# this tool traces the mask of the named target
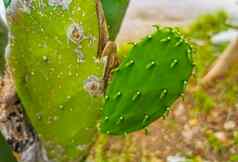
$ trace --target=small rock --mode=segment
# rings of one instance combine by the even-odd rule
[[[198,120],[196,119],[191,119],[189,122],[190,125],[192,126],[196,126],[198,124]]]
[[[222,142],[226,142],[227,141],[227,137],[225,133],[223,132],[217,132],[213,134],[215,135],[215,137]]]
[[[176,155],[172,156],[168,156],[167,158],[167,162],[185,162],[186,160],[186,158],[179,155]]]
[[[184,115],[186,111],[184,106],[181,102],[176,108],[174,112],[175,117],[179,118],[180,117]]]
[[[236,123],[233,121],[228,121],[224,123],[224,129],[228,130],[232,130],[236,127]]]
[[[189,143],[190,143],[192,139],[195,135],[199,133],[200,128],[198,127],[193,127],[186,125],[185,124],[184,129],[182,132],[182,136],[183,136],[185,141]]]

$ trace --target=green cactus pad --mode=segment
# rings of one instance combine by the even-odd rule
[[[6,8],[9,7],[9,6],[11,2],[11,0],[3,0],[4,4]]]
[[[47,150],[50,159],[58,162],[79,161],[86,155],[88,150],[96,135],[96,123],[101,105],[101,100],[100,93],[101,85],[100,78],[103,72],[103,67],[95,57],[97,52],[98,44],[98,24],[95,1],[89,0],[51,0],[47,1],[35,0],[26,4],[26,8],[17,10],[15,14],[10,18],[12,37],[11,44],[11,53],[9,57],[9,63],[15,81],[17,93],[34,127]]]
[[[129,2],[129,0],[101,0],[105,16],[107,23],[109,34],[109,39],[111,40],[115,40],[120,29],[122,22],[123,19],[125,15]]]
[[[168,112],[171,105],[183,92],[185,87],[192,72],[193,67],[192,58],[192,50],[189,44],[182,38],[178,32],[170,28],[159,29],[154,34],[149,36],[139,43],[134,45],[134,46],[130,51],[128,56],[122,63],[119,68],[114,71],[112,80],[108,87],[105,98],[105,104],[100,124],[100,128],[101,132],[114,135],[124,134],[144,128],[157,119],[163,116]]]
[[[0,162],[16,162],[16,160],[11,151],[10,148],[6,142],[4,138],[0,132]]]

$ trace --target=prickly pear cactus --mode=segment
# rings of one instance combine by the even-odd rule
[[[192,50],[189,44],[174,30],[170,28],[159,29],[154,34],[149,36],[139,43],[134,45],[128,56],[117,69],[113,72],[113,78],[107,90],[105,98],[105,105],[103,111],[100,127],[101,127],[101,132],[116,135],[127,133],[141,129],[147,126],[152,122],[160,117],[164,116],[173,102],[182,94],[192,72]]]
[[[122,22],[123,19],[125,15],[129,2],[129,0],[101,0],[107,24],[109,35],[109,39],[111,40],[115,40],[118,33],[120,29]]]
[[[15,12],[10,15],[11,35],[12,33],[11,46],[11,53],[8,59],[16,86],[17,93],[34,127],[47,150],[50,159],[58,162],[79,161],[85,156],[96,134],[96,123],[100,106],[101,106],[102,84],[100,76],[102,75],[102,66],[96,57],[98,41],[98,24],[95,1],[89,0],[41,0],[25,1],[19,0],[20,6]]]
[[[10,148],[5,141],[5,140],[0,132],[0,162],[16,162],[16,160],[11,151]]]

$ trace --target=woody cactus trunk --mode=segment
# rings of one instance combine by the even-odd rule
[[[5,113],[5,117],[12,127],[8,127],[4,124],[0,125],[2,131],[20,161],[39,161],[70,162],[83,161],[96,138],[97,130],[103,133],[114,135],[126,134],[146,127],[155,120],[163,116],[168,112],[171,105],[178,97],[182,95],[192,71],[192,48],[177,31],[171,28],[160,28],[156,26],[156,31],[138,43],[135,43],[124,60],[120,60],[117,56],[117,47],[114,41],[118,33],[129,2],[129,0],[24,0],[15,0],[10,3],[6,1],[8,25],[4,25],[5,30],[9,25],[10,35],[9,45],[4,55],[7,40],[7,30],[0,31],[6,35],[1,38],[1,48],[2,56],[1,63],[3,75],[1,93],[1,108],[0,113]],[[15,118],[21,120],[20,124],[16,122]],[[15,138],[16,134],[20,134],[20,138]],[[14,113],[8,113],[14,109]]]

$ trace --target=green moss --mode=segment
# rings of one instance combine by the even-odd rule
[[[238,154],[236,154],[231,156],[230,155],[229,162],[237,162],[238,160]]]
[[[211,132],[207,134],[207,138],[208,142],[211,147],[213,151],[218,152],[219,152],[225,149],[225,147],[220,141],[214,134],[214,133]]]
[[[225,30],[228,29],[227,22],[228,18],[229,18],[228,14],[224,11],[219,11],[210,14],[202,15],[195,20],[194,23],[193,23],[187,27],[186,28],[186,32],[190,38],[197,39],[207,40],[211,38],[214,34]]]
[[[229,17],[227,13],[223,11],[217,11],[217,12],[209,14],[202,15],[195,20],[192,24],[185,27],[181,29],[181,32],[184,33],[187,38],[193,43],[196,50],[196,54],[194,56],[194,62],[196,65],[196,75],[198,79],[203,77],[208,71],[209,68],[217,57],[218,56],[220,55],[227,46],[227,43],[226,43],[219,45],[213,45],[211,41],[211,37],[215,34],[224,31],[228,29],[228,27],[226,24]]]
[[[195,109],[196,107],[198,111],[200,112],[209,113],[214,107],[215,109],[216,104],[214,100],[204,91],[202,90],[198,90],[200,91],[196,91],[194,94],[195,104]]]

